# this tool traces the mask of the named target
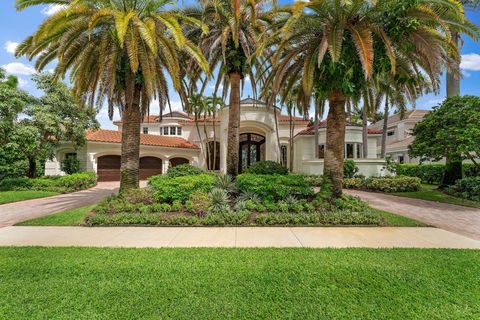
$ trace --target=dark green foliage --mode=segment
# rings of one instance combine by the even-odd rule
[[[449,186],[455,184],[456,181],[463,178],[462,161],[459,157],[455,157],[452,159],[447,159],[445,167],[445,170],[441,185],[443,186],[441,187]]]
[[[66,157],[62,164],[62,170],[67,174],[74,174],[79,172],[80,170],[80,161],[75,157]]]
[[[197,175],[205,173],[205,171],[199,167],[193,166],[189,164],[183,164],[175,167],[170,167],[168,170],[167,175],[170,177],[175,177],[186,176]]]
[[[341,211],[337,212],[310,213],[297,214],[293,213],[280,213],[272,215],[266,214],[258,215],[255,220],[257,224],[262,225],[379,225],[381,221],[381,217],[374,212],[363,211],[359,212]]]
[[[7,178],[0,182],[0,190],[5,191],[13,190],[14,191],[26,190],[45,191],[64,193],[87,189],[96,185],[97,181],[97,177],[95,173],[86,172],[69,175],[56,177],[44,177],[32,179],[24,177],[22,178]]]
[[[263,175],[271,175],[275,174],[282,175],[287,175],[288,173],[288,169],[281,165],[280,163],[272,161],[259,161],[252,165],[250,168],[246,169],[245,173]]]
[[[347,159],[345,160],[344,161],[344,178],[354,178],[357,173],[358,173],[359,169],[355,162],[353,160]]]
[[[240,191],[245,192],[252,192],[258,195],[262,200],[271,200],[276,201],[284,199],[288,196],[294,196],[300,199],[304,199],[309,196],[313,196],[314,192],[310,184],[300,175],[265,175],[244,174],[237,176],[237,184]]]
[[[415,164],[398,164],[397,167],[397,174],[399,175],[417,177],[421,179],[423,183],[434,184],[441,184],[444,175],[445,169],[445,164],[423,164],[419,165]],[[471,177],[480,176],[480,166],[470,163],[465,163],[461,166],[463,167],[463,172],[465,177]]]
[[[190,194],[198,190],[208,193],[214,186],[215,177],[212,175],[203,173],[201,174],[186,176],[176,176],[162,175],[150,177],[148,180],[149,185],[154,191],[154,197],[157,201],[164,202],[172,202],[176,200],[180,200],[183,202],[189,200]]]
[[[480,202],[480,177],[473,177],[461,179],[456,181],[455,185],[447,189],[446,192],[455,196],[471,200]]]

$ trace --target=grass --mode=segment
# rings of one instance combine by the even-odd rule
[[[388,212],[376,209],[372,210],[376,212],[381,216],[382,216],[386,224],[386,226],[395,227],[425,227],[429,226],[425,224],[407,217],[402,216]]]
[[[18,226],[77,226],[82,224],[87,213],[93,209],[94,205],[68,210],[58,213],[21,222],[16,224]],[[396,227],[424,227],[427,225],[412,219],[376,209],[371,209],[380,215],[384,220],[387,226]]]
[[[0,204],[3,204],[15,202],[32,199],[41,198],[57,195],[59,194],[55,192],[37,191],[3,191],[1,192],[0,193]]]
[[[92,206],[87,206],[68,210],[51,215],[41,217],[30,220],[25,221],[15,224],[18,226],[77,226],[83,223],[84,219],[86,215],[95,205],[90,205]]]
[[[480,319],[480,251],[466,250],[370,249],[117,249],[93,248],[13,248],[0,248],[0,277],[2,281],[0,288],[0,313],[4,319],[245,319]]]
[[[391,193],[394,195],[404,197],[426,200],[456,205],[463,206],[467,207],[480,208],[480,203],[477,202],[448,195],[437,189],[439,187],[434,185],[430,185],[422,184],[422,190],[414,192],[405,192]]]

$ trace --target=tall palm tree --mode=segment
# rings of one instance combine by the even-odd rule
[[[234,176],[238,175],[239,147],[240,104],[241,89],[247,76],[251,79],[254,92],[256,87],[254,71],[257,60],[255,54],[259,44],[259,36],[265,32],[272,19],[272,13],[263,11],[266,4],[270,2],[265,0],[234,0],[230,1],[202,0],[200,6],[187,8],[183,10],[187,15],[200,20],[210,28],[208,34],[202,35],[201,30],[197,28],[191,28],[187,33],[189,39],[198,44],[210,64],[210,70],[217,70],[214,96],[219,88],[223,84],[223,91],[221,95],[225,100],[229,93],[229,121],[227,141],[227,174]],[[192,77],[192,82],[195,86],[199,79],[200,73],[195,72],[196,77]],[[202,80],[204,89],[206,80]]]
[[[171,78],[175,90],[181,90],[179,54],[184,52],[204,70],[208,70],[208,64],[199,49],[184,36],[180,23],[201,25],[200,21],[166,9],[171,2],[166,0],[16,0],[16,9],[21,10],[34,5],[45,4],[63,4],[64,8],[46,19],[33,34],[26,39],[17,49],[17,56],[26,56],[30,59],[37,57],[36,68],[40,71],[53,61],[59,60],[54,72],[55,78],[64,78],[68,70],[76,94],[90,104],[100,106],[108,100],[109,115],[112,119],[114,107],[118,107],[122,118],[121,191],[138,187],[139,165],[140,126],[144,115],[148,113],[150,102],[155,98],[159,101],[160,107],[164,108],[169,98],[167,75]]]
[[[277,47],[275,67],[270,77],[274,93],[278,92],[284,80],[302,73],[303,89],[307,95],[316,90],[323,92],[328,98],[329,106],[324,173],[332,181],[332,193],[335,198],[342,194],[343,165],[345,136],[345,106],[347,98],[359,94],[367,87],[372,76],[388,71],[395,73],[397,56],[404,56],[409,60],[418,72],[423,72],[430,78],[433,85],[438,86],[440,74],[444,65],[454,59],[458,59],[458,49],[450,39],[449,24],[462,26],[465,20],[456,2],[447,0],[407,2],[388,0],[369,1],[359,0],[346,1],[328,0],[315,0],[308,2],[298,2],[293,7],[294,13],[281,31],[283,35],[282,42],[273,44]],[[449,11],[449,22],[442,19],[438,13]]]

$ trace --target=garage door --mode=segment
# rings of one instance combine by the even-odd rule
[[[175,167],[179,165],[185,164],[189,164],[189,160],[184,158],[178,157],[176,158],[174,158],[170,159],[170,167]]]
[[[120,175],[121,157],[117,155],[105,155],[107,156],[102,156],[97,159],[97,169],[98,181],[120,181]]]
[[[140,180],[145,180],[150,176],[162,174],[162,161],[160,158],[152,157],[143,157],[141,158],[140,159]]]

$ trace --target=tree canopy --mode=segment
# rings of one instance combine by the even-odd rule
[[[422,159],[429,159],[437,161],[445,157],[459,158],[462,160],[468,159],[479,165],[476,161],[480,156],[480,97],[474,96],[457,96],[446,99],[441,105],[434,108],[432,112],[427,115],[422,122],[417,123],[413,130],[415,140],[409,147],[409,155],[413,157],[419,157]]]

